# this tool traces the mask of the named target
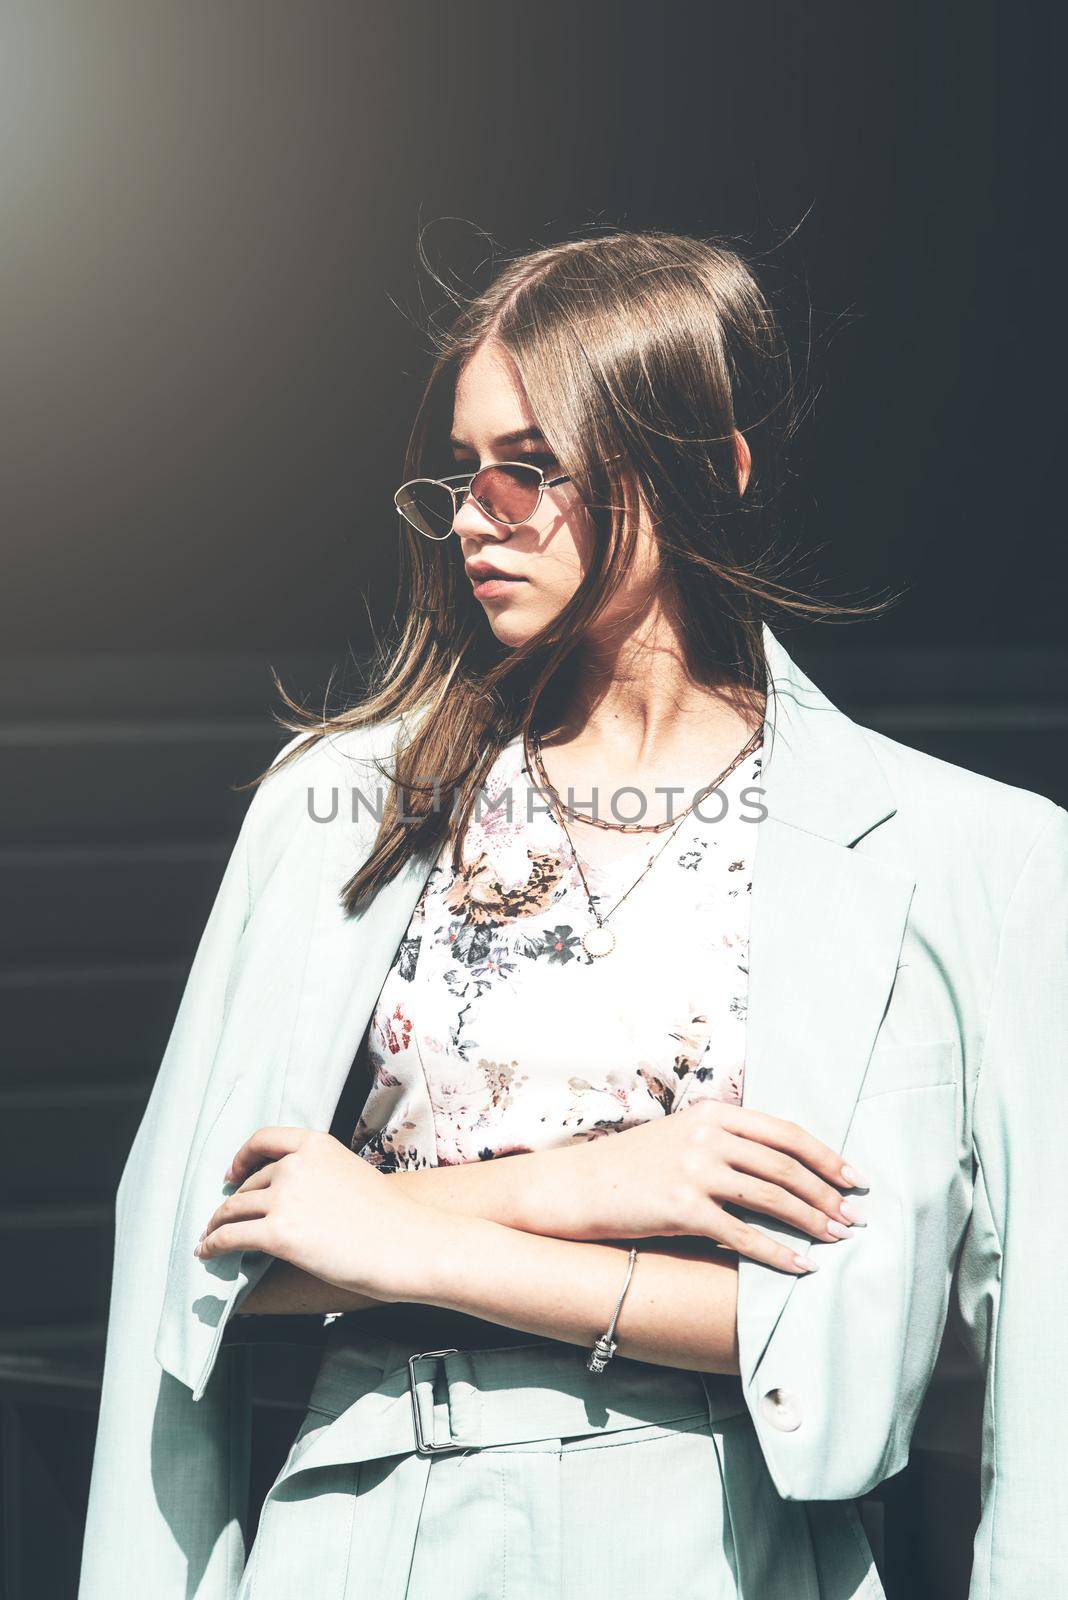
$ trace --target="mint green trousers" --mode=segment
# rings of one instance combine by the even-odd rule
[[[769,1479],[736,1377],[690,1372],[614,1357],[602,1374],[591,1374],[579,1347],[533,1338],[529,1344],[425,1356],[409,1365],[410,1348],[382,1340],[329,1344],[294,1444],[264,1504],[238,1600],[290,1600],[309,1592],[319,1600],[658,1600],[884,1600],[854,1504],[784,1502]]]

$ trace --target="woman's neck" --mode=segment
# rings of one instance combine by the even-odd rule
[[[624,635],[592,640],[581,651],[559,738],[553,742],[608,750],[639,768],[653,768],[691,747],[695,738],[707,745],[740,746],[759,721],[758,711],[726,675],[697,674],[686,656],[680,631],[661,610],[643,620],[641,626]]]

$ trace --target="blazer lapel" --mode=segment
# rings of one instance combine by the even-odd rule
[[[915,882],[909,874],[852,847],[895,812],[894,797],[862,731],[832,705],[800,670],[767,627],[764,636],[769,672],[762,787],[769,816],[760,823],[753,875],[743,1106],[796,1122],[837,1151],[842,1148],[876,1036],[890,996]],[[738,1327],[743,1382],[748,1385],[798,1278],[740,1257]],[[749,1211],[744,1217],[776,1240],[804,1250],[808,1236]]]

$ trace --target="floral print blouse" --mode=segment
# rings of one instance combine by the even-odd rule
[[[587,955],[580,939],[595,922],[565,831],[531,784],[519,737],[502,750],[483,788],[488,800],[473,816],[464,840],[463,871],[453,873],[450,842],[433,867],[381,991],[366,1040],[373,1081],[351,1140],[353,1149],[376,1167],[391,1170],[470,1162],[600,1137],[667,1114],[702,1096],[739,1104],[742,1092],[752,871],[759,828],[761,749],[749,755],[700,807],[708,821],[690,812],[666,846],[664,833],[626,836],[627,852],[597,866],[583,854],[588,825],[570,821],[570,833],[601,917],[611,912],[658,849],[658,860],[607,920],[618,941],[606,957]]]

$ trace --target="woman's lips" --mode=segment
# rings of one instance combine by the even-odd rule
[[[479,600],[488,600],[500,597],[510,592],[516,585],[521,584],[527,580],[519,577],[505,577],[494,574],[472,583],[473,595]]]

